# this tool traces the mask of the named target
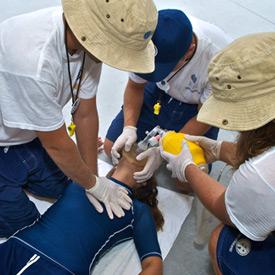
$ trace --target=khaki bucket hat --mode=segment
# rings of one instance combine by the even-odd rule
[[[212,86],[212,94],[203,105],[198,114],[198,120],[205,123],[221,128],[230,130],[243,131],[256,129],[275,119],[275,32],[271,33],[260,33],[247,36],[237,39],[213,58],[209,66],[209,80]]]
[[[113,67],[123,70],[144,73],[152,72],[154,68],[155,49],[151,39],[157,24],[157,10],[152,0],[62,0],[62,4],[65,17],[68,24],[73,33],[84,48],[102,62]]]

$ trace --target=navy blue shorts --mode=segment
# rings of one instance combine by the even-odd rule
[[[178,131],[192,118],[197,115],[198,111],[198,104],[189,104],[181,102],[171,97],[161,90],[153,83],[148,83],[145,88],[144,95],[144,101],[139,119],[137,123],[137,131],[138,141],[142,140],[146,136],[145,132],[149,131],[158,125],[164,129]],[[123,108],[117,115],[111,124],[107,132],[106,138],[113,142],[114,142],[122,132],[124,124]],[[205,135],[206,136],[213,139],[217,139],[219,128],[212,127]],[[161,101],[161,109],[159,115],[154,115],[153,110],[154,104],[160,99]]]
[[[74,274],[58,263],[49,258],[45,255],[36,250],[20,241],[14,238],[10,238],[6,243],[0,244],[0,274],[11,275],[19,274],[28,275],[63,275]]]
[[[36,139],[31,142],[26,144],[7,147],[0,147],[0,233],[0,237],[7,237],[11,235],[19,229],[34,222],[40,215],[34,204],[30,201],[24,191],[24,189],[33,194],[44,197],[57,198],[61,195],[68,182],[68,179],[52,160],[42,146],[38,139]]]
[[[272,233],[266,240],[259,242],[253,241],[249,239],[242,234],[236,229],[225,225],[221,232],[218,240],[217,249],[217,261],[220,269],[223,275],[275,275],[275,237]]]

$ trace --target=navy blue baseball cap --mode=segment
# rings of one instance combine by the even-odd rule
[[[158,21],[156,29],[152,38],[153,44],[154,42],[156,48],[155,65],[155,69],[152,73],[144,74],[136,74],[146,80],[152,82],[158,82],[164,79],[173,69],[179,61],[184,55],[187,51],[191,45],[193,32],[191,23],[187,16],[183,12],[179,10],[171,9],[167,9],[158,11]]]

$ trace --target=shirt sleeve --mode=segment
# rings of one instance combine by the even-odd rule
[[[62,106],[58,103],[56,93],[56,87],[48,82],[35,79],[31,77],[15,75],[10,73],[3,73],[0,78],[0,82],[5,84],[5,93],[0,93],[0,102],[4,125],[8,127],[39,131],[51,131],[60,128],[64,123],[62,111]]]
[[[129,73],[129,78],[134,82],[140,84],[145,84],[147,81],[144,79],[140,77],[134,73]]]
[[[146,205],[135,211],[134,218],[134,241],[139,257],[141,261],[148,257],[152,256],[156,256],[161,257],[161,252],[158,241],[156,228],[154,222],[150,209]]]
[[[200,98],[200,103],[203,104],[209,97],[212,93],[212,89],[211,85],[207,76],[206,77],[206,78],[203,91],[202,92]],[[221,48],[220,48],[214,44],[209,44],[209,46],[206,50],[206,52],[208,63],[210,62],[210,61],[216,54]]]
[[[212,89],[211,86],[209,82],[208,81],[201,95],[200,99],[200,103],[203,104],[209,97],[212,93]]]
[[[249,238],[255,241],[262,241],[267,238],[270,232],[275,231],[275,218],[273,205],[275,200],[275,190],[261,173],[255,164],[250,161],[245,161],[234,174],[226,191],[225,196],[225,203],[228,214],[233,224],[237,227],[239,231]],[[269,170],[273,170],[273,179],[275,170],[273,164],[269,166],[267,162],[264,162],[265,169]],[[267,169],[268,166],[271,169]],[[274,157],[273,162],[274,164]]]
[[[84,74],[82,79],[81,86],[79,94],[79,98],[84,99],[89,99],[95,97],[97,93],[98,89],[99,82],[102,68],[102,64],[100,63],[98,64],[90,60],[89,59],[87,66],[85,66],[84,70]]]

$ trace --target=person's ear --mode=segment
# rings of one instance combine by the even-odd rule
[[[189,48],[185,54],[184,57],[186,59],[190,58],[193,53],[193,52],[196,47],[196,43],[194,42],[192,42]]]

